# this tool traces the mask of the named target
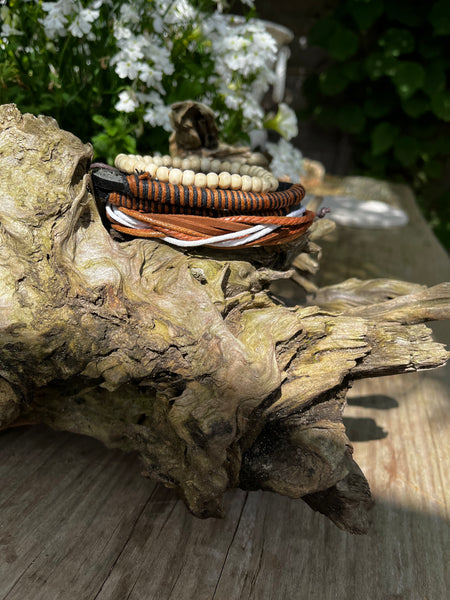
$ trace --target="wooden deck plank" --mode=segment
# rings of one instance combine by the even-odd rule
[[[173,497],[167,498],[168,492],[161,491],[161,510],[156,512],[153,502],[143,514],[138,525],[127,542],[113,572],[103,586],[95,600],[155,598],[163,600],[171,598],[211,598],[230,545],[239,524],[242,507],[245,502],[245,492],[229,493],[227,505],[227,519],[200,521],[188,513],[184,505]]]
[[[357,382],[351,392],[345,416],[347,430],[354,445],[355,458],[369,479],[376,503],[372,512],[372,527],[368,536],[352,536],[339,530],[323,516],[313,512],[300,500],[292,500],[269,493],[232,491],[226,497],[227,516],[222,520],[201,521],[190,515],[173,493],[141,477],[137,457],[108,450],[95,440],[38,427],[27,427],[0,432],[0,600],[279,600],[341,600],[369,598],[373,600],[446,600],[450,586],[448,571],[450,541],[448,480],[450,372],[449,367],[435,371]],[[412,217],[409,225],[397,231],[338,230],[334,240],[324,244],[322,283],[333,283],[349,276],[390,276],[432,285],[449,278],[450,270],[448,258],[425,224],[405,187],[399,198]],[[450,327],[446,322],[435,325],[436,338],[448,343]]]
[[[28,443],[21,449],[16,449],[16,456],[20,458],[21,465],[17,472],[23,479],[12,488],[2,478],[0,540],[2,559],[0,563],[0,598],[11,600],[27,598],[52,600],[61,597],[70,597],[74,586],[80,596],[91,597],[90,585],[93,577],[95,591],[102,573],[106,576],[141,509],[155,488],[155,484],[140,477],[136,459],[116,452],[109,452],[99,443],[89,438],[52,432],[45,427],[36,427],[27,431]],[[1,434],[1,440],[9,446],[14,435],[20,439],[24,437],[18,429]],[[29,440],[34,440],[39,461],[34,460],[35,454],[29,448]],[[43,445],[48,452],[40,452]],[[54,449],[48,457],[50,446]]]

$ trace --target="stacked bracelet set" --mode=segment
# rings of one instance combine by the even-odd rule
[[[106,213],[115,230],[135,236],[159,239],[181,247],[209,246],[214,247],[242,247],[279,244],[300,237],[312,224],[315,214],[300,205],[306,191],[300,184],[282,184],[268,171],[260,167],[238,163],[223,162],[195,156],[183,159],[166,156],[138,156],[120,154],[115,161],[116,169],[103,165],[93,165],[92,179],[96,195],[106,201]]]

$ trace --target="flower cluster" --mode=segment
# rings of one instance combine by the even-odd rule
[[[215,56],[216,73],[214,82],[219,94],[223,95],[225,104],[229,109],[242,111],[244,121],[248,128],[262,129],[264,115],[260,103],[261,98],[274,80],[275,75],[273,68],[277,54],[277,46],[275,40],[266,30],[261,21],[240,19],[236,17],[227,18],[219,14],[215,14],[203,24],[205,37],[211,40],[212,51]]]
[[[283,107],[273,122],[265,116],[260,101],[274,80],[274,66],[277,56],[277,44],[261,21],[223,14],[226,3],[219,0],[199,3],[192,0],[136,0],[129,2],[114,0],[32,0],[1,7],[2,25],[0,35],[0,89],[5,87],[17,103],[32,104],[26,94],[42,103],[35,109],[55,115],[62,125],[77,133],[83,124],[91,125],[94,145],[100,154],[112,151],[122,143],[130,147],[132,137],[137,138],[142,149],[161,142],[164,131],[167,141],[171,126],[169,117],[171,103],[191,99],[209,104],[215,111],[224,140],[233,143],[246,138],[251,132],[268,127],[275,128],[288,139],[296,133],[296,119],[289,107]],[[244,4],[254,9],[254,0],[241,0]]]
[[[41,6],[46,15],[39,20],[43,27],[48,38],[52,40],[69,34],[77,38],[82,38],[86,37],[89,41],[95,39],[92,29],[92,24],[99,16],[99,9],[102,4],[102,0],[97,0],[93,2],[89,6],[84,8],[79,0],[75,2],[71,0],[58,0],[55,2],[43,2]]]
[[[298,183],[302,174],[302,167],[303,157],[301,151],[291,145],[286,139],[281,138],[278,143],[267,143],[266,148],[273,158],[270,167],[273,174],[278,178],[287,177],[294,183]]]

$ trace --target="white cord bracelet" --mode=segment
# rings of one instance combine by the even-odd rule
[[[180,247],[198,247],[206,245],[217,247],[236,247],[258,240],[281,226],[279,225],[259,225],[249,228],[244,231],[239,231],[197,240],[187,241],[168,236],[160,238],[161,240]],[[126,227],[137,229],[153,229],[150,225],[123,213],[118,207],[107,202],[106,205],[106,211],[109,217],[114,221]],[[288,213],[285,217],[301,217],[305,212],[305,207],[302,206]]]

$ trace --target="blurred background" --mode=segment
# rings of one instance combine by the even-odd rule
[[[257,7],[261,18],[280,23],[293,31],[295,37],[289,46],[291,51],[286,74],[286,102],[294,108],[299,120],[299,134],[292,142],[301,149],[304,155],[322,162],[329,173],[344,175],[359,174],[406,183],[413,188],[421,209],[445,248],[450,251],[450,1],[394,0],[276,0],[258,0]]]

